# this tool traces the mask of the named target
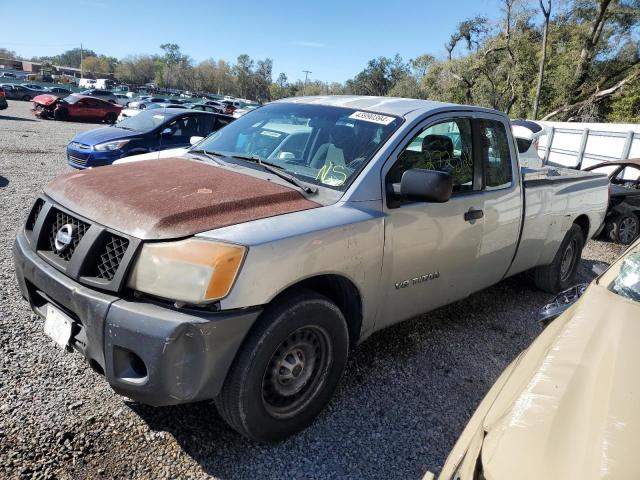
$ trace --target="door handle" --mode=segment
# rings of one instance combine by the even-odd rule
[[[484,215],[483,210],[479,210],[471,209],[469,211],[464,214],[464,220],[467,221],[471,221],[483,218]]]

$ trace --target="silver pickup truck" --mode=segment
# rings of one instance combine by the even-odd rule
[[[14,247],[16,274],[23,295],[44,321],[45,332],[64,348],[78,350],[119,394],[156,406],[214,399],[220,413],[236,431],[259,442],[282,439],[308,426],[328,402],[344,370],[349,349],[382,328],[462,298],[520,272],[533,269],[536,285],[552,293],[571,286],[585,241],[594,236],[602,225],[608,201],[607,178],[596,174],[547,168],[521,171],[508,117],[499,112],[483,108],[407,99],[346,96],[297,98],[279,101],[252,111],[194,146],[186,156],[129,163],[66,174],[54,180],[36,200]]]

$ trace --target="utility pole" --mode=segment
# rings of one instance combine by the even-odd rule
[[[306,89],[308,77],[308,73],[309,74],[313,72],[305,70],[302,72],[305,73],[305,79],[303,91],[303,96],[306,95]]]
[[[83,46],[81,42],[80,47],[80,60],[81,80],[83,77]]]

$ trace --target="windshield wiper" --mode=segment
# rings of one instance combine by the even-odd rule
[[[225,163],[218,159],[216,156],[220,157],[224,156],[216,152],[211,152],[204,149],[193,149],[188,151],[188,153],[199,154],[203,155],[215,163],[219,165],[225,165]]]
[[[131,131],[138,131],[132,128],[115,124],[113,126],[117,128],[118,128]]]
[[[263,169],[296,186],[307,193],[313,194],[317,193],[318,189],[317,187],[308,185],[296,178],[296,177],[285,172],[283,168],[276,164],[262,160],[259,156],[255,155],[249,156],[250,155],[233,154],[228,157],[245,160],[257,163],[263,167]]]
[[[263,168],[268,171],[296,186],[301,189],[307,193],[314,194],[318,192],[318,188],[314,186],[310,186],[304,183],[293,176],[284,172],[281,168],[268,163],[260,162]]]

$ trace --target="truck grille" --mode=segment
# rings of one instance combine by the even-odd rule
[[[50,250],[65,261],[69,261],[73,255],[78,245],[88,230],[90,225],[74,217],[56,209],[54,219],[50,226],[49,241]],[[56,237],[61,228],[66,225],[71,225],[74,232],[72,238],[72,242],[66,249],[59,251],[57,250],[55,244]]]
[[[27,221],[26,228],[29,232],[33,230],[44,205],[44,201],[42,199],[38,198],[35,203],[29,216]]]
[[[112,281],[124,256],[128,247],[129,241],[125,238],[114,235],[111,235],[105,246],[103,253],[100,256],[100,261],[97,266],[98,273],[96,277]]]
[[[138,239],[115,232],[101,225],[87,221],[40,197],[34,204],[27,220],[25,229],[32,246],[44,260],[70,277],[82,283],[112,291],[119,291],[124,285],[127,270],[140,243]],[[71,232],[71,240],[66,247],[56,248],[56,238],[61,229],[66,226],[71,226],[66,230]],[[37,222],[40,216],[44,216],[43,221]]]

